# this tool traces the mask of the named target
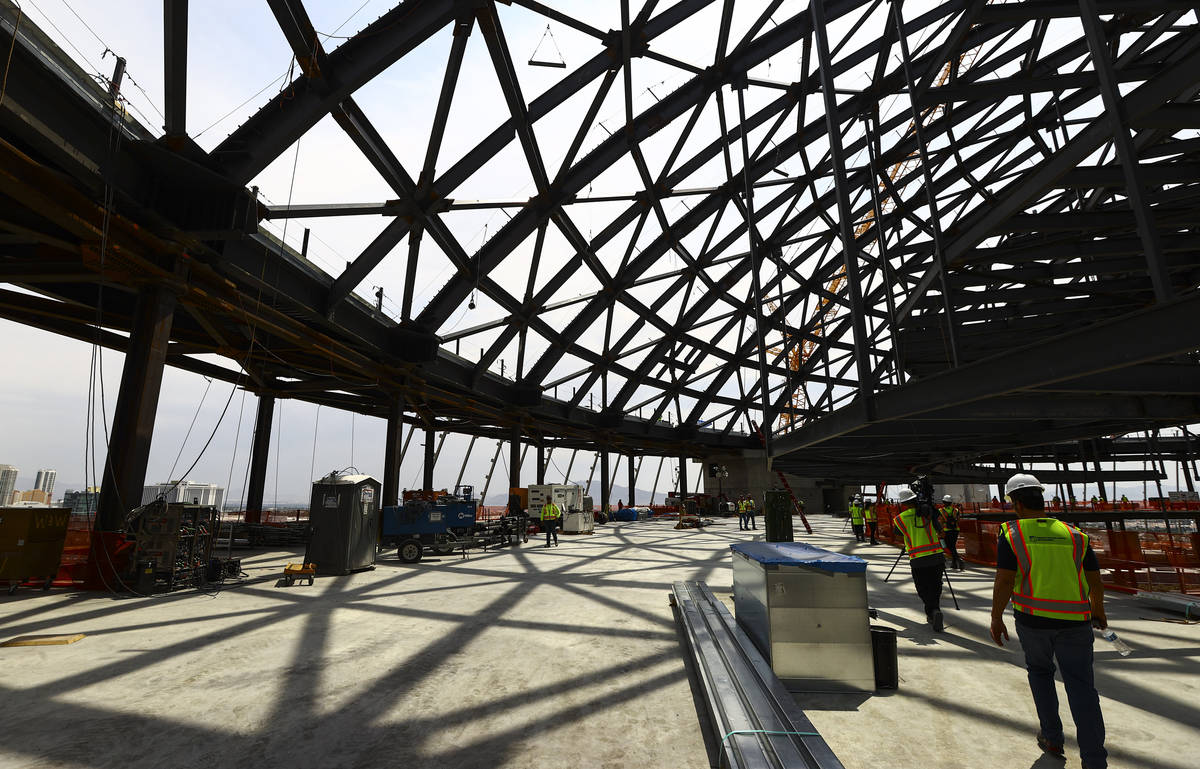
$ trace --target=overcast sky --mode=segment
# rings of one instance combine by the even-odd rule
[[[94,471],[85,461],[89,384],[102,382],[109,423],[118,390],[123,356],[110,350],[94,357],[91,346],[0,320],[6,364],[0,368],[0,462],[20,467],[19,488],[31,488],[37,468],[58,469],[57,493],[82,486]],[[207,151],[282,90],[292,66],[292,54],[265,2],[207,0],[190,4],[188,128]],[[218,382],[168,368],[164,380],[147,482],[180,477],[227,486],[229,500],[242,499],[257,399]],[[127,59],[126,94],[132,112],[158,134],[162,123],[162,3],[158,0],[110,0],[102,4],[71,0],[24,0],[25,12],[91,73],[111,74],[114,51]],[[384,422],[280,399],[265,494],[266,504],[307,499],[311,478],[352,465],[378,477],[382,470]],[[382,201],[396,196],[328,116],[253,180],[272,204]],[[446,28],[354,95],[408,169],[420,166],[451,40]],[[594,39],[552,21],[552,39],[545,36],[547,20],[520,6],[498,6],[527,102],[600,49]],[[481,34],[469,41],[439,166],[441,172],[508,116]],[[311,259],[335,275],[387,224],[377,216],[270,223],[272,230],[298,248],[304,227],[312,227]],[[516,141],[454,192],[456,198],[501,199],[530,196],[535,190]],[[305,4],[329,51],[389,9],[393,0],[308,0]],[[715,3],[654,43],[656,50],[704,66],[710,64],[721,3]],[[535,126],[549,167],[563,155],[592,94],[589,89]],[[635,111],[640,111],[691,78],[687,72],[641,58],[634,67]],[[419,310],[452,275],[448,260],[425,238],[413,297]],[[469,253],[507,220],[501,211],[458,212],[445,218]],[[396,316],[404,275],[404,242],[358,288],[367,297],[377,284],[385,287],[385,310]],[[619,26],[618,2],[550,2],[602,30]],[[571,216],[589,238],[619,213],[625,204],[595,203],[572,208]],[[502,317],[503,311],[482,294],[474,311],[463,308],[438,331],[444,335]],[[624,120],[620,88],[614,88],[584,144],[585,153]],[[588,187],[588,194],[626,193],[639,182],[628,157]],[[458,475],[468,438],[453,435],[445,445],[435,475],[435,486],[452,486]],[[531,243],[524,243],[493,275],[517,296],[528,271]],[[756,70],[755,76],[788,82],[799,74],[799,53],[789,48]],[[462,481],[481,487],[496,443],[478,441]],[[401,471],[402,487],[419,486],[422,434],[413,439]],[[735,41],[766,5],[766,0],[739,0],[732,31]],[[835,41],[852,34],[849,51],[878,30],[839,21],[831,29]],[[720,184],[726,179],[721,162],[700,168],[684,187]],[[555,294],[558,299],[597,290],[595,277],[582,274]],[[697,124],[695,143],[710,142],[718,127],[712,106]],[[462,353],[470,359],[499,332],[492,330],[464,338]],[[551,229],[545,259],[564,261],[572,249]],[[752,112],[778,92],[750,88],[746,108]],[[667,151],[678,130],[646,144],[649,158]],[[568,70],[526,66],[536,48],[539,59],[564,59]],[[658,461],[648,460],[638,478],[638,488],[651,489]],[[786,19],[808,4],[802,0],[787,0],[771,21]],[[593,456],[580,453],[570,477],[586,479]],[[657,483],[659,496],[672,485],[674,462],[668,460]],[[548,476],[556,481],[566,474],[568,455],[558,453]],[[495,493],[507,483],[505,447],[490,492]],[[103,419],[94,422],[98,470],[103,462]],[[566,357],[555,374],[565,376],[582,363]],[[618,305],[616,325],[633,322],[632,312]],[[906,2],[910,18],[932,3]],[[665,257],[662,272],[680,268],[676,257]],[[668,204],[673,216],[687,209],[679,199]],[[657,235],[652,221],[636,246]],[[850,73],[838,86],[853,86],[860,73]],[[599,329],[583,337],[599,346]],[[511,377],[515,352],[504,354]],[[546,342],[530,338],[531,350]]]

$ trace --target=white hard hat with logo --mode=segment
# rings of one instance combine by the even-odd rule
[[[911,488],[903,488],[898,492],[897,497],[898,501],[903,503],[911,500],[916,497],[916,493]]]
[[[1041,491],[1045,488],[1034,475],[1027,473],[1015,473],[1007,482],[1005,486],[1005,494],[1010,496],[1013,491],[1028,488],[1035,488]]]

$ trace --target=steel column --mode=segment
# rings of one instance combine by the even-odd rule
[[[270,442],[275,406],[275,396],[271,394],[260,394],[252,448],[251,463],[246,494],[246,507],[244,519],[248,523],[261,523],[263,501],[268,461],[270,450]]]
[[[436,462],[435,443],[436,432],[431,426],[425,429],[424,451],[423,474],[423,482],[422,489],[426,491],[431,491],[434,487],[434,467]]]
[[[96,529],[100,531],[118,531],[123,529],[126,514],[141,503],[161,385],[176,304],[176,295],[163,288],[145,288],[138,298],[132,333],[129,339],[114,416],[101,488]]]
[[[536,448],[536,460],[537,464],[536,473],[536,484],[545,484],[546,454],[545,449],[543,445],[539,443]]]
[[[519,427],[514,427],[511,431],[510,443],[509,470],[509,485],[510,489],[520,487],[521,454],[521,433]]]
[[[600,451],[599,458],[601,473],[600,485],[601,487],[601,496],[600,503],[602,511],[606,512],[609,510],[610,498],[610,475],[609,454],[606,447]]]
[[[631,455],[627,457],[628,467],[628,503],[631,507],[635,505],[636,492],[635,488],[637,469],[634,463],[634,457]]]
[[[382,506],[395,506],[399,504],[400,494],[400,470],[402,458],[402,436],[404,401],[402,396],[396,395],[390,402],[386,430],[382,493]]]
[[[686,500],[688,496],[687,472],[686,467],[687,459],[684,455],[679,458],[679,491],[681,500]],[[683,512],[683,507],[681,502],[681,516]]]
[[[169,136],[186,135],[188,0],[164,0],[164,91],[165,133]]]

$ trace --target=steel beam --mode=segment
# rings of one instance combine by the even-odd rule
[[[1129,132],[1129,122],[1124,99],[1121,95],[1110,57],[1110,46],[1099,17],[1097,0],[1079,0],[1080,14],[1095,73],[1100,82],[1100,91],[1109,123],[1113,142],[1124,173],[1126,195],[1135,217],[1156,298],[1160,302],[1168,301],[1174,294],[1164,260],[1157,227],[1147,199],[1137,154]]]

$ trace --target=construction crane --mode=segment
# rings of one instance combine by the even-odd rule
[[[838,295],[846,279],[844,264],[828,282],[815,310],[812,334],[798,345],[789,346],[788,363],[791,370],[799,371],[815,351],[820,337],[841,311],[842,304],[831,301],[830,297]],[[908,156],[894,164],[888,171],[888,182],[879,182],[881,214],[887,214],[895,208],[896,200],[888,194],[892,182],[907,175],[914,165],[920,162],[919,152],[915,150]],[[783,429],[790,429],[798,422],[803,422],[809,407],[806,389],[801,385],[792,390],[791,409],[786,410],[779,416],[779,426]],[[856,240],[870,229],[876,223],[873,208],[855,229],[854,236]],[[980,51],[977,47],[961,54],[957,61],[961,73],[969,68]],[[921,112],[922,127],[932,121],[943,109],[943,104],[937,104]],[[947,61],[935,81],[935,87],[940,87],[949,79],[955,62]],[[917,122],[913,119],[904,134],[906,138],[914,134]],[[769,350],[773,354],[779,355],[779,348]],[[776,311],[776,305],[768,303],[772,312]]]

